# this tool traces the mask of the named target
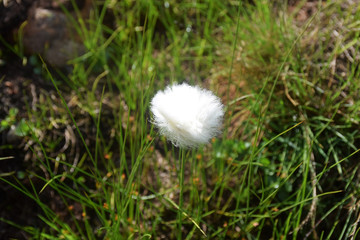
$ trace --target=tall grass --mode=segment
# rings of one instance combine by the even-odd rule
[[[359,35],[356,31],[360,17],[351,4],[340,1],[322,2],[312,6],[313,14],[304,20],[299,20],[299,15],[310,4],[303,0],[294,7],[262,0],[256,0],[251,3],[240,1],[113,1],[107,0],[95,6],[90,19],[72,19],[87,49],[86,53],[71,61],[72,71],[67,74],[52,71],[42,62],[43,77],[51,81],[57,99],[45,97],[43,115],[29,110],[29,122],[36,122],[24,139],[33,142],[29,148],[33,155],[33,168],[28,168],[24,181],[13,174],[0,174],[1,183],[13,187],[39,206],[39,212],[34,213],[44,224],[24,227],[7,219],[0,220],[21,229],[34,239],[210,239],[296,239],[300,238],[329,239],[357,238],[359,220],[358,199],[359,166],[357,162],[359,117],[358,90],[359,71],[357,62],[348,59],[358,57]],[[156,132],[150,122],[149,103],[155,92],[169,84],[184,81],[210,88],[222,98],[227,110],[223,134],[209,144],[196,150],[186,151],[175,148]],[[49,116],[69,135],[52,138]],[[63,141],[73,141],[75,151],[59,151]],[[342,38],[334,38],[331,33],[341,30]],[[111,27],[105,18],[111,15]],[[343,21],[340,27],[336,24],[335,19]]]

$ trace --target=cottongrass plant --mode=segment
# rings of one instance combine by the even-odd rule
[[[184,148],[195,148],[202,144],[206,144],[219,133],[224,113],[224,109],[220,99],[211,92],[211,91],[203,89],[197,86],[191,86],[185,83],[182,84],[169,86],[163,91],[159,91],[154,97],[151,102],[151,110],[154,116],[153,123],[158,127],[160,134],[164,135],[169,140],[177,147]]]
[[[213,137],[217,136],[220,132],[224,114],[224,108],[219,98],[210,91],[196,86],[192,86],[185,83],[181,84],[176,84],[168,87],[163,91],[158,91],[151,101],[151,111],[153,114],[153,122],[159,130],[160,134],[165,136],[175,146],[180,148],[180,172],[179,177],[180,189],[178,219],[178,239],[181,239],[182,225],[182,216],[184,176],[184,162],[185,150],[199,147],[200,145],[208,143]]]

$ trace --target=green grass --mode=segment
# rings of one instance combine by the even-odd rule
[[[358,233],[359,211],[359,165],[357,159],[359,147],[359,58],[360,39],[359,34],[360,10],[357,5],[340,1],[325,1],[311,6],[314,13],[303,20],[299,17],[310,5],[303,0],[290,12],[290,6],[262,0],[248,1],[206,1],[104,1],[93,10],[90,19],[72,20],[87,50],[85,54],[70,61],[73,71],[66,73],[49,68],[38,57],[34,68],[41,68],[41,77],[48,80],[53,90],[41,93],[35,109],[29,103],[26,133],[22,137],[32,158],[25,175],[20,177],[18,173],[0,173],[1,184],[15,188],[31,201],[35,201],[40,210],[33,214],[43,223],[27,227],[4,218],[0,220],[20,229],[33,239],[320,239],[356,239]],[[178,150],[159,135],[150,122],[149,102],[156,91],[171,83],[184,81],[209,88],[222,98],[226,111],[223,134],[209,144],[196,150]],[[112,15],[114,26],[105,25],[107,15]],[[14,47],[7,45],[21,57],[21,44]],[[16,126],[16,116],[9,116],[7,124]],[[9,156],[2,156],[0,161],[9,161]],[[59,202],[57,207],[51,201]]]

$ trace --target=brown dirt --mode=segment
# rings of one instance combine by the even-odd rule
[[[54,88],[50,82],[43,79],[40,75],[36,73],[36,66],[28,63],[24,64],[21,58],[11,51],[6,44],[13,45],[16,38],[17,31],[22,23],[34,14],[32,9],[43,9],[59,15],[61,11],[59,4],[61,2],[69,11],[73,10],[71,2],[67,0],[57,1],[38,0],[36,1],[28,0],[14,1],[16,0],[0,1],[0,39],[0,73],[0,121],[5,119],[9,114],[10,109],[18,108],[18,113],[16,116],[16,121],[28,118],[28,111],[36,107],[40,96],[46,94],[49,96],[54,95]],[[34,169],[30,148],[26,151],[23,149],[30,146],[29,139],[16,136],[10,129],[6,129],[0,132],[0,157],[11,157],[13,158],[0,161],[0,176],[9,175],[3,178],[11,182],[15,182],[13,175],[21,179],[21,183],[29,189],[31,189],[27,169]],[[38,216],[38,214],[43,214],[39,206],[32,200],[8,184],[0,180],[0,219],[11,221],[21,226],[30,226],[41,229],[45,225]],[[50,191],[46,191],[39,196],[44,202],[48,202],[51,209],[62,217],[67,217],[69,213],[59,197]],[[4,222],[0,220],[0,239],[28,239],[29,235],[25,231]],[[30,26],[34,28],[27,28],[28,40],[38,33],[30,21]],[[41,53],[41,50],[31,51],[31,42],[26,50],[32,54]],[[37,182],[33,182],[34,186],[39,190],[43,183]],[[85,1],[78,0],[77,2],[80,9],[84,6]],[[59,130],[60,134],[63,139],[65,128]],[[48,44],[49,38],[42,42],[43,45]],[[48,30],[54,26],[50,24],[46,26]],[[65,27],[61,24],[60,28]],[[52,37],[57,38],[53,34]],[[75,205],[74,211],[77,209]]]

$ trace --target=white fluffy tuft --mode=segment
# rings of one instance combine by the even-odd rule
[[[151,111],[153,114],[153,123],[158,127],[160,134],[164,135],[169,140],[177,147],[190,148],[198,147],[198,145],[208,143],[212,137],[214,137],[219,133],[224,114],[223,106],[219,98],[212,93],[211,91],[203,89],[197,86],[192,86],[185,84],[169,86],[163,91],[159,91],[154,97],[151,102]]]

